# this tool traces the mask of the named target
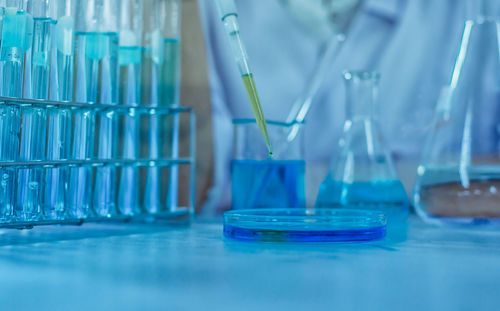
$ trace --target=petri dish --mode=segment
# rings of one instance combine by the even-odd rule
[[[252,209],[228,211],[224,213],[224,236],[230,239],[242,241],[288,242],[357,242],[378,240],[384,238],[386,234],[386,216],[380,212],[355,209],[309,208],[272,208],[268,209]]]

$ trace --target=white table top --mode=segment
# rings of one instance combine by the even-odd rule
[[[41,227],[30,230],[0,230],[0,250],[1,310],[265,310],[498,310],[500,306],[500,231],[429,227],[412,217],[406,241],[395,242],[389,240],[360,244],[314,244],[246,243],[224,240],[220,222],[196,222],[188,227],[86,224],[81,227]]]

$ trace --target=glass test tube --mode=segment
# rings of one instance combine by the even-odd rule
[[[50,57],[52,34],[53,15],[49,8],[53,1],[39,0],[27,0],[27,11],[33,18],[33,29],[32,42],[27,54],[26,59],[24,80],[25,84],[24,93],[25,98],[49,100]],[[21,110],[20,161],[44,160],[45,155],[45,146],[47,117],[45,108],[30,106],[23,106]],[[39,167],[24,169],[20,169],[18,175],[17,199],[15,209],[17,216],[25,220],[37,219],[41,216],[42,202],[42,179],[43,169]]]
[[[57,19],[53,25],[53,35],[51,56],[50,99],[56,101],[71,102],[73,98],[74,52],[74,32],[75,0],[57,0],[55,10]],[[48,131],[46,156],[49,161],[65,160],[69,158],[71,125],[71,110],[63,107],[49,107],[47,110],[47,121]],[[45,218],[52,219],[60,219],[64,218],[68,178],[68,168],[57,167],[46,169],[44,195],[42,209]]]
[[[152,106],[179,106],[180,66],[180,28],[181,2],[177,0],[151,0],[146,3],[153,8],[153,16],[145,21],[145,46],[143,59],[144,69],[143,82],[150,87],[144,90],[144,102]],[[167,133],[166,137],[171,137],[171,141],[162,146],[170,149],[163,154],[169,154],[173,157],[178,157],[178,134],[177,130],[179,121],[176,115],[172,121],[161,124],[159,118],[151,115],[149,139],[149,158],[154,159],[159,159],[161,146],[159,135],[160,130]],[[156,213],[160,211],[160,176],[158,167],[150,167],[148,171],[144,203],[146,210],[151,213]],[[167,201],[167,209],[172,210],[177,204],[177,179],[178,169],[174,165],[170,171]]]
[[[165,105],[171,107],[178,107],[180,103],[181,41],[181,0],[166,0],[167,4],[166,10],[167,14],[166,24],[164,30],[164,44],[165,60],[162,72],[162,84],[161,89],[163,93],[161,97],[161,102]],[[180,120],[178,115],[174,113],[171,124],[167,123],[167,130],[169,142],[163,147],[171,148],[170,153],[171,158],[176,159],[179,155],[179,136]],[[177,207],[178,197],[178,166],[174,165],[170,169],[169,185],[166,203],[168,211],[173,211]]]
[[[133,107],[140,105],[141,95],[141,56],[143,4],[143,0],[122,0],[120,4],[120,27],[119,50],[120,79],[119,96],[119,104]],[[132,215],[139,212],[138,191],[138,168],[133,166],[124,166],[121,172],[118,197],[118,208],[121,214],[126,215]],[[125,118],[123,144],[123,158],[131,160],[137,159],[138,153],[138,134],[139,120],[133,109],[129,109],[129,113]]]
[[[76,46],[75,51],[75,75],[76,81],[75,98],[77,102],[87,102],[107,104],[116,104],[118,100],[118,18],[116,11],[119,6],[119,0],[78,0],[75,27]],[[71,169],[70,178],[68,207],[70,216],[80,218],[87,218],[92,198],[91,194],[92,182],[92,167],[79,167]],[[82,109],[75,112],[74,135],[71,158],[79,160],[89,159],[93,156],[95,117],[93,111],[88,109]],[[108,216],[114,212],[115,176],[116,168],[107,166],[97,168],[93,204],[94,210],[98,216]],[[110,159],[115,155],[116,147],[115,135],[116,131],[116,120],[114,112],[104,111],[100,112],[99,141],[97,156],[101,159]]]
[[[21,98],[23,89],[23,75],[25,64],[26,53],[31,45],[33,25],[33,19],[30,14],[26,13],[24,9],[22,0],[6,0],[2,26],[0,56],[1,80],[0,95],[4,97],[10,97]],[[20,110],[17,106],[7,104],[3,101],[0,105],[0,161],[15,161],[19,159],[19,144]],[[5,218],[9,218],[13,215],[16,189],[16,174],[15,169],[5,168],[0,170],[0,217]]]
[[[5,16],[6,6],[6,0],[0,0],[0,48],[1,46],[2,31],[3,25],[3,21]],[[1,65],[0,67],[0,77],[2,77],[3,76],[2,67]],[[0,83],[0,94],[2,94],[2,89],[3,83]],[[1,145],[0,148],[1,150]]]

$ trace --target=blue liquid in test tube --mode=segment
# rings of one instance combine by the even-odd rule
[[[76,32],[76,83],[77,87],[75,96],[78,102],[87,102],[112,104],[117,102],[118,50],[118,32]],[[91,194],[92,182],[92,169],[88,167],[71,168],[69,191],[70,196],[69,203],[69,212],[72,217],[83,218],[87,217],[92,200]],[[75,112],[74,140],[72,148],[72,158],[79,160],[89,159],[93,157],[95,117],[93,110],[83,109]],[[96,182],[93,201],[95,213],[99,216],[107,216],[113,213],[115,206],[115,188],[116,168],[107,166],[97,168]],[[111,159],[116,153],[115,135],[116,131],[116,123],[115,112],[100,112],[99,136],[98,159]]]
[[[31,54],[28,64],[30,64],[30,75],[25,76],[25,81],[30,81],[30,88],[24,92],[27,98],[49,100],[50,63],[51,35],[53,20],[47,17],[34,17],[33,36]],[[22,122],[21,123],[21,132],[20,161],[26,161],[43,160],[45,156],[46,129],[47,119],[45,108],[26,106],[21,109]],[[40,218],[41,214],[43,197],[42,184],[43,168],[36,168],[22,169],[19,170],[19,177],[16,207],[16,212],[23,220],[32,220]],[[39,4],[32,0],[27,8],[35,10]]]
[[[119,53],[120,75],[120,104],[131,106],[138,106],[140,102],[140,95],[141,57],[142,47],[137,44],[138,40],[133,32],[123,31],[120,34],[120,49]],[[132,215],[139,212],[138,191],[138,168],[134,166],[125,166],[122,170],[119,187],[118,204],[120,213],[124,215]],[[133,109],[129,113],[125,118],[125,128],[123,158],[132,160],[137,159],[138,153],[138,118]]]
[[[28,49],[32,31],[33,23],[32,17],[18,7],[6,7],[2,28],[2,40],[0,54],[0,65],[2,73],[1,80],[1,95],[5,97],[13,97],[18,98],[22,97],[23,81],[23,74],[25,63],[25,53]],[[17,106],[0,103],[0,161],[15,161],[19,159],[19,139],[20,117],[20,110]],[[16,170],[5,168],[0,170],[0,218],[11,218],[14,212],[14,208],[16,189]]]
[[[51,100],[69,102],[73,100],[74,51],[74,17],[73,19],[74,2],[67,0],[60,0],[58,3],[58,15],[57,22],[53,25],[54,31],[54,38],[52,46],[52,58],[53,60],[51,82],[52,85],[50,94]],[[68,159],[70,148],[69,144],[71,129],[71,110],[63,107],[54,107],[47,109],[48,142],[47,147],[47,160],[54,161]],[[46,169],[46,173],[43,206],[44,217],[50,219],[60,219],[64,218],[65,210],[65,205],[69,172],[68,168],[60,167]]]
[[[162,43],[163,39],[160,31],[157,29],[151,32],[151,46],[146,47],[143,53],[143,68],[145,75],[144,81],[150,81],[150,88],[143,91],[148,104],[152,107],[158,107],[160,92],[159,82],[161,75],[161,70],[164,60],[163,45]],[[160,174],[158,166],[148,167],[144,199],[144,207],[148,213],[154,214],[160,212]],[[148,157],[151,159],[159,159],[159,117],[151,114],[150,119],[148,141],[149,150],[148,151]]]

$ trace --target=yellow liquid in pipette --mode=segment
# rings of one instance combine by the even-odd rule
[[[263,136],[267,147],[269,152],[269,155],[272,156],[271,146],[267,130],[266,122],[264,117],[262,109],[255,84],[254,79],[252,74],[243,74],[242,77],[251,105],[254,114],[256,119],[256,121]]]

